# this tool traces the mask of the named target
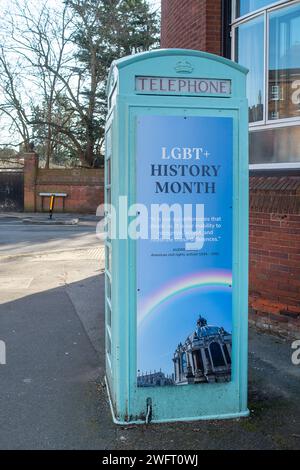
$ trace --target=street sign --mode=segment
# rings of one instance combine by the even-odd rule
[[[248,147],[247,102],[245,95],[246,69],[226,59],[201,52],[171,49],[139,54],[116,61],[112,65],[108,82],[108,115],[106,127],[105,189],[106,265],[106,380],[114,420],[118,423],[158,422],[247,416],[247,346],[248,272]]]

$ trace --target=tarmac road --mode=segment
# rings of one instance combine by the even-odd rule
[[[249,404],[252,417],[240,420],[118,427],[112,423],[104,383],[104,338],[103,279],[104,253],[102,244],[95,236],[95,220],[84,220],[77,226],[26,226],[19,220],[0,216],[0,339],[5,341],[7,349],[7,365],[0,365],[0,449],[153,449],[164,450],[197,449],[300,449],[300,368],[291,364],[291,343],[251,330],[250,339],[250,383]]]
[[[80,217],[80,223],[77,225],[53,225],[49,226],[39,225],[28,225],[21,222],[26,217],[10,217],[5,214],[0,214],[0,255],[10,255],[34,253],[47,251],[60,250],[67,250],[81,248],[89,248],[98,245],[95,235],[96,218],[92,216]],[[45,214],[36,220],[48,221],[48,216]],[[55,214],[55,220],[61,220],[61,216]],[[76,216],[67,216],[67,221],[77,217]]]

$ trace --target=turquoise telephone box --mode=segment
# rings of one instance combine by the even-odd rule
[[[106,127],[105,187],[106,267],[106,382],[114,420],[118,424],[228,418],[247,416],[248,228],[248,107],[245,95],[247,70],[239,65],[221,57],[198,51],[172,49],[154,51],[123,58],[112,64],[108,81],[108,113]]]

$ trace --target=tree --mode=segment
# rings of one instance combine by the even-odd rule
[[[102,154],[106,108],[105,87],[109,68],[112,61],[125,55],[148,50],[158,44],[158,20],[157,13],[152,13],[146,0],[64,0],[62,10],[53,9],[47,0],[37,11],[31,9],[31,0],[16,0],[18,14],[11,14],[6,21],[6,38],[2,40],[2,53],[0,57],[0,75],[3,79],[0,88],[5,99],[0,104],[0,116],[3,112],[10,118],[12,129],[20,135],[26,147],[31,139],[35,141],[45,158],[45,163],[48,167],[51,159],[58,157],[58,150],[66,158],[78,158],[82,165],[92,167]],[[30,78],[31,87],[27,85]]]
[[[23,145],[26,151],[29,147],[30,135],[30,129],[28,121],[28,115],[23,103],[23,97],[22,88],[23,90],[22,78],[19,71],[20,69],[19,64],[17,61],[14,67],[10,64],[3,47],[1,45],[0,50],[0,89],[2,97],[0,105],[0,117],[6,116],[9,120],[9,131],[14,133],[17,132],[21,138],[21,141],[15,146]]]
[[[49,167],[50,160],[58,135],[62,131],[53,117],[58,97],[63,93],[65,86],[60,79],[61,74],[65,73],[65,80],[70,79],[70,72],[67,67],[72,60],[72,55],[67,50],[72,32],[70,25],[71,21],[66,7],[59,11],[49,7],[47,1],[37,10],[33,7],[31,2],[25,2],[15,1],[16,12],[9,15],[6,21],[6,45],[2,49],[2,72],[6,77],[10,87],[10,96],[5,88],[2,92],[3,96],[8,97],[12,103],[12,95],[18,95],[18,104],[15,99],[11,108],[12,113],[7,115],[13,118],[12,114],[17,112],[17,119],[13,119],[16,128],[22,123],[22,129],[27,128],[27,135],[21,134],[24,148],[28,147],[29,138],[36,140],[36,136],[33,131],[37,129],[38,123],[36,119],[36,103],[42,103],[43,114],[39,113],[40,128],[38,131],[39,137],[43,136],[43,143],[45,162],[45,166]],[[17,59],[16,68],[19,75],[24,78],[20,80],[17,94],[16,81],[9,80],[9,58],[11,63]],[[28,77],[30,81],[30,86],[28,86]],[[0,111],[4,107],[0,105]],[[3,66],[6,61],[7,67]]]
[[[112,61],[123,56],[148,50],[158,44],[158,22],[157,13],[151,12],[148,3],[143,0],[66,0],[66,4],[74,11],[74,31],[73,40],[76,47],[75,57],[82,75],[81,104],[83,113],[79,115],[78,128],[82,131],[79,137],[85,146],[85,160],[90,166],[95,158],[99,156],[103,144],[106,107],[106,79],[110,65]]]
[[[58,98],[64,91],[65,86],[59,78],[63,71],[69,75],[68,65],[73,58],[67,50],[72,33],[66,6],[59,12],[49,7],[46,0],[39,10],[33,10],[31,2],[23,2],[15,0],[13,12],[7,12],[4,28],[5,34],[1,37],[0,74],[2,80],[0,87],[2,99],[0,103],[0,113],[5,114],[11,121],[10,129],[13,136],[18,133],[22,139],[16,145],[28,150],[30,144],[30,140],[43,139],[42,155],[45,159],[45,166],[49,167],[50,160],[60,129],[53,116]],[[38,130],[37,116],[36,112],[38,107],[35,103],[43,103],[38,114],[40,126]]]

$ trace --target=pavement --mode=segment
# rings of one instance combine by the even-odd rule
[[[0,449],[105,449],[114,450],[143,449],[147,450],[216,449],[300,449],[300,366],[294,366],[291,361],[291,344],[282,339],[250,330],[249,351],[249,406],[251,413],[249,418],[236,420],[133,426],[117,426],[112,423],[104,382],[104,275],[104,251],[102,243],[95,235],[96,218],[92,216],[80,217],[78,225],[72,226],[24,225],[19,214],[0,214],[0,339],[5,341],[7,349],[7,364],[0,367]]]

